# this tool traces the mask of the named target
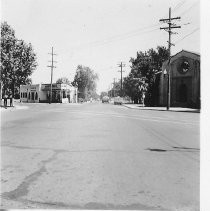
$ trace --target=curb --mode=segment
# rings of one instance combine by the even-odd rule
[[[157,111],[161,111],[176,112],[181,112],[196,113],[200,113],[200,110],[198,109],[187,110],[183,108],[183,110],[176,110],[172,108],[172,110],[165,110],[167,109],[163,107],[163,109],[159,108],[161,109],[150,107],[152,108],[148,107],[141,107],[143,108],[139,107],[132,107],[125,104],[122,104],[123,106],[130,109],[141,110],[148,110]]]
[[[28,109],[28,106],[12,106],[14,107],[10,107],[4,108],[6,107],[1,107],[0,110],[2,112],[9,111],[20,110],[24,109]]]

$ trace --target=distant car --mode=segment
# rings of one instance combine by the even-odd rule
[[[104,96],[102,99],[102,103],[109,103],[109,97],[108,96]]]
[[[123,101],[123,99],[122,98],[118,96],[119,97],[115,97],[114,100],[114,105],[122,105]]]

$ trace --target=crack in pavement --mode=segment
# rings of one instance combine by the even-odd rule
[[[46,201],[44,202],[40,201],[36,201],[24,199],[20,199],[19,202],[23,203],[22,208],[28,208],[33,207],[31,208],[36,208],[41,209],[39,208],[50,209],[64,209],[87,210],[85,209],[92,210],[157,210],[166,211],[166,209],[158,205],[156,206],[150,206],[139,203],[125,204],[118,204],[106,203],[94,202],[90,202],[83,204],[76,204],[66,203],[54,201]],[[14,201],[17,201],[15,198]]]
[[[176,149],[165,149],[151,148],[144,149],[146,150],[158,152],[166,152],[170,151],[181,152],[194,152],[192,153],[196,152],[200,152],[198,150],[200,149],[196,149],[196,150],[193,148],[188,148],[182,147],[184,148],[176,147],[172,147]]]
[[[36,150],[50,150],[55,152],[72,153],[81,153],[98,152],[104,152],[121,153],[143,153],[143,150],[139,151],[135,150],[136,151],[132,150],[125,150],[105,148],[106,149],[101,148],[100,150],[100,148],[92,149],[76,150],[59,149],[50,148],[40,147],[21,146],[11,145],[2,145],[2,147],[7,147],[14,148]]]
[[[54,151],[54,154],[49,158],[47,160],[41,161],[42,165],[38,170],[29,175],[25,177],[21,184],[14,190],[7,192],[2,193],[1,196],[3,198],[12,200],[16,200],[28,194],[29,190],[29,186],[40,177],[43,173],[47,171],[46,168],[46,164],[51,162],[57,158],[58,153],[63,152],[60,150]]]

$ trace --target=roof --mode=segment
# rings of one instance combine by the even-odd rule
[[[195,52],[184,50],[181,51],[172,56],[171,57],[171,63],[177,59],[178,58],[183,56],[198,60],[200,60],[200,54]],[[165,60],[164,63],[168,62],[168,60]]]
[[[197,57],[197,59],[200,59],[200,55],[201,54],[197,53],[191,51],[183,50],[179,52],[172,56],[171,59],[181,56],[187,55],[189,57]]]

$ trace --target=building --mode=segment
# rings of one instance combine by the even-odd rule
[[[159,106],[166,106],[167,102],[167,90],[168,86],[167,79],[167,71],[170,70],[170,82],[171,106],[179,107],[183,107],[200,108],[200,55],[196,53],[191,52],[184,50],[171,57],[170,65],[168,65],[168,61],[165,61],[162,66],[162,72],[160,77],[159,94]]]
[[[35,103],[45,103],[50,101],[50,84],[34,84],[32,85],[21,85],[20,88],[20,101],[22,102]],[[67,84],[58,84],[54,83],[56,84],[52,84],[52,103],[77,103],[77,98],[78,93],[77,88]]]

